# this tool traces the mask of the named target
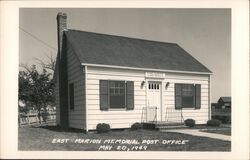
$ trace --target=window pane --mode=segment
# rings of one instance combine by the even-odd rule
[[[125,89],[120,89],[120,94],[125,94]]]
[[[194,106],[194,85],[192,84],[182,84],[182,107],[189,108],[193,108]]]
[[[115,91],[112,87],[110,90],[110,94],[114,94],[115,92]]]
[[[119,82],[115,82],[115,86],[116,88],[119,87]]]
[[[110,108],[125,108],[125,95],[117,96],[113,96],[115,95],[111,96],[110,97]]]
[[[110,108],[125,108],[125,82],[123,81],[110,81]]]
[[[124,88],[125,86],[125,82],[121,82],[123,83],[119,83],[120,87],[120,88]]]
[[[188,108],[193,108],[194,106],[193,101],[193,97],[182,97],[182,99],[183,107]]]
[[[182,95],[185,96],[193,96],[193,85],[183,85],[182,88]]]
[[[111,87],[109,88],[114,88],[115,86],[115,82],[114,81],[110,81],[109,86]]]
[[[119,88],[115,88],[115,92],[114,95],[118,95],[119,93]]]

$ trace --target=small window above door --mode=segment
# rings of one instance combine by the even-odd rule
[[[149,82],[148,85],[148,89],[151,90],[159,90],[160,88],[160,84],[155,82]]]

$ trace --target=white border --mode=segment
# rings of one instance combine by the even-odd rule
[[[247,0],[201,0],[203,1],[193,0],[151,1],[149,0],[145,1],[141,0],[133,1],[107,1],[104,0],[100,1],[15,1],[1,1],[0,4],[1,49],[0,62],[1,66],[0,71],[0,82],[1,97],[0,101],[1,107],[0,113],[1,131],[0,138],[1,147],[0,158],[61,158],[66,159],[71,158],[84,158],[88,159],[92,158],[99,159],[149,159],[223,159],[248,159],[249,153],[249,65],[249,15],[248,11],[249,7]],[[18,77],[18,58],[19,39],[18,34],[19,16],[18,12],[20,7],[45,8],[84,8],[88,7],[97,8],[109,7],[118,8],[180,8],[232,8],[232,100],[233,112],[232,123],[233,127],[232,134],[232,152],[144,152],[92,152],[86,151],[82,152],[76,151],[34,151],[30,152],[26,151],[17,151],[17,103],[18,95],[17,91],[18,87],[17,81]]]

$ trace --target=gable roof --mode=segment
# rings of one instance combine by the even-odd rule
[[[144,68],[154,69],[169,70],[180,71],[199,72],[210,73],[212,72],[189,54],[177,44],[173,43],[168,43],[153,41],[132,38],[96,33],[82,31],[72,30],[66,30],[65,33],[67,41],[72,46],[74,51],[78,57],[81,63],[91,64],[106,65],[127,67]]]
[[[219,102],[220,100],[223,101],[224,103],[228,103],[231,102],[231,97],[220,97]]]

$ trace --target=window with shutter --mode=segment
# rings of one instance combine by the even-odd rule
[[[100,110],[117,109],[128,108],[126,109],[130,110],[134,109],[134,82],[130,81],[124,82],[126,81],[116,81],[100,80]]]
[[[109,81],[109,93],[110,93],[109,97],[110,101],[109,100],[110,104],[110,108],[125,108],[126,104],[125,103],[125,81]]]
[[[201,99],[200,97],[201,93],[200,84],[195,84],[197,85],[191,84],[175,84],[175,107],[176,109],[187,108],[191,108],[200,109],[200,103]]]

